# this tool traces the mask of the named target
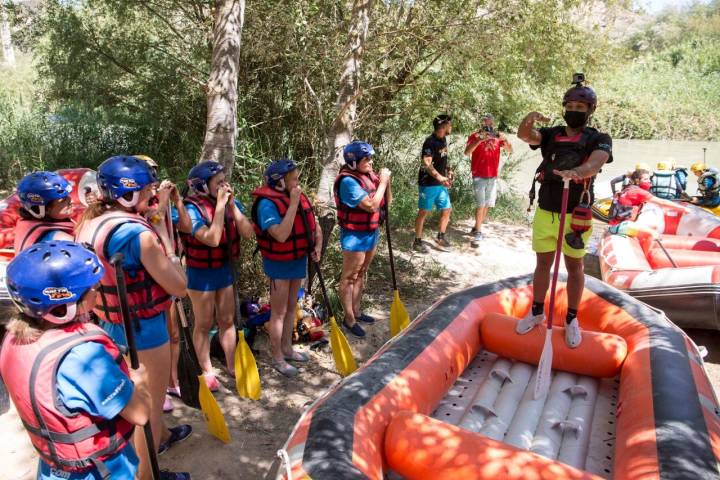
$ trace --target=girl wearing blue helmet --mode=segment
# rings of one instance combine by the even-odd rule
[[[18,213],[20,217],[15,229],[14,249],[17,253],[38,242],[50,240],[72,240],[75,223],[71,220],[73,209],[70,194],[73,188],[65,178],[55,172],[39,171],[26,175],[18,184],[16,192],[21,203]]]
[[[240,254],[240,237],[251,238],[253,233],[251,224],[243,213],[244,207],[234,197],[232,187],[228,184],[222,164],[212,161],[204,161],[190,169],[187,182],[192,191],[184,200],[191,223],[191,229],[181,235],[186,256],[188,283],[188,293],[192,302],[194,316],[193,341],[206,383],[211,391],[217,391],[219,387],[210,359],[210,347],[209,332],[216,320],[219,328],[219,339],[225,355],[228,372],[234,377],[234,355],[237,339],[235,324],[235,302],[233,286],[233,262]]]
[[[365,142],[355,141],[345,146],[343,153],[345,164],[341,169],[334,183],[334,194],[341,234],[341,242],[343,253],[343,265],[339,288],[340,298],[345,314],[344,323],[349,332],[359,338],[365,337],[365,331],[357,321],[372,324],[376,320],[369,315],[361,312],[361,302],[364,289],[365,276],[376,253],[379,236],[379,228],[383,220],[386,197],[391,200],[390,178],[391,172],[386,168],[381,169],[379,176],[373,171],[373,157],[375,152],[372,146]]]
[[[306,353],[293,350],[292,337],[296,319],[296,307],[299,289],[307,273],[308,255],[312,256],[313,261],[319,261],[322,242],[322,234],[314,214],[310,201],[300,188],[299,171],[295,162],[282,158],[271,163],[266,170],[264,185],[253,192],[254,201],[252,209],[252,217],[259,250],[263,258],[264,273],[270,278],[270,293],[271,315],[269,323],[269,333],[274,368],[284,375],[291,377],[299,373],[296,367],[287,362],[306,362],[310,359]]]
[[[145,161],[132,156],[116,156],[108,159],[98,167],[97,176],[101,196],[100,201],[89,206],[78,227],[77,240],[93,247],[105,269],[94,312],[100,319],[100,324],[120,346],[126,344],[119,307],[114,267],[108,261],[114,254],[120,252],[124,254],[123,264],[140,363],[146,367],[152,403],[150,418],[156,448],[163,452],[172,444],[188,437],[192,431],[189,425],[181,425],[168,430],[164,425],[162,410],[170,369],[170,352],[166,315],[173,297],[184,297],[187,292],[187,281],[179,259],[172,251],[164,222],[150,223],[144,218],[154,216],[157,203],[157,178],[154,171]],[[150,478],[151,474],[148,457],[140,455],[139,479]],[[135,445],[145,445],[144,434],[139,428],[135,434]]]
[[[96,301],[96,290],[105,270],[94,253],[71,241],[51,241],[32,246],[17,255],[7,268],[7,287],[14,304],[2,318],[8,319],[6,336],[0,352],[0,371],[18,413],[39,456],[38,479],[48,480],[53,479],[87,480],[101,478],[134,478],[138,467],[138,456],[129,440],[134,426],[147,423],[151,403],[144,368],[129,370],[117,346],[102,329],[87,321]]]

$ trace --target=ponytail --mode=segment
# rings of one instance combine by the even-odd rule
[[[75,229],[76,234],[82,230],[84,223],[98,217],[111,210],[119,208],[118,204],[112,200],[102,199],[89,204],[83,213]]]

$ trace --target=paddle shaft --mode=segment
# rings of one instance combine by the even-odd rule
[[[385,203],[384,207],[385,213],[385,218],[386,236],[388,248],[389,257],[391,272],[392,283],[394,292],[398,290],[397,286],[395,268],[391,237],[391,230],[389,218],[389,206],[387,192],[385,194]]]
[[[131,368],[136,370],[139,366],[139,361],[135,339],[130,316],[130,312],[127,297],[127,290],[122,263],[124,259],[124,255],[118,251],[110,260],[110,264],[115,268],[116,286],[119,299],[120,307],[129,353]],[[159,480],[160,476],[160,471],[150,422],[148,421],[143,427],[153,478],[155,480]]]
[[[230,213],[226,211],[225,222],[226,248],[227,256],[230,263],[232,278],[233,292],[235,315],[234,324],[242,319],[240,308],[240,303],[238,297],[236,277],[235,264],[233,257],[231,237],[230,230],[233,226],[237,228],[230,220]],[[229,208],[235,208],[234,201]]]
[[[674,268],[678,268],[678,266],[668,252],[658,237],[655,240],[658,244],[670,262]]]
[[[562,255],[562,249],[564,238],[564,230],[568,204],[569,194],[569,185],[570,179],[564,179],[561,206],[561,210],[559,220],[559,230],[554,259],[553,274],[551,285],[549,312],[547,319],[547,328],[548,330],[552,329],[556,292],[559,270],[560,259]]]

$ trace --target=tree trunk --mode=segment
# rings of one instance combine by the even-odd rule
[[[232,172],[236,147],[238,80],[241,37],[244,19],[245,0],[216,0],[215,5],[215,16],[213,30],[213,44],[211,70],[207,86],[207,126],[200,161],[214,160],[224,165],[229,178]]]
[[[13,45],[12,42],[10,26],[6,8],[0,2],[0,39],[2,43],[3,51],[3,64],[14,69],[16,62]]]
[[[328,134],[328,152],[319,182],[317,193],[317,202],[320,226],[323,232],[322,254],[324,254],[336,222],[335,215],[335,204],[332,188],[340,167],[343,162],[342,153],[343,147],[352,141],[353,134],[353,128],[356,117],[356,104],[360,91],[359,79],[361,62],[369,27],[369,17],[373,4],[373,0],[350,0],[351,16],[347,42],[347,49],[343,61],[336,104],[336,115],[330,127]],[[311,268],[307,280],[311,291],[315,272]]]

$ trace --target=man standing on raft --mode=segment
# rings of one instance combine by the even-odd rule
[[[593,179],[605,163],[612,161],[612,141],[609,135],[587,126],[589,119],[596,109],[597,99],[595,92],[589,87],[583,85],[585,75],[575,74],[573,80],[574,86],[565,93],[563,100],[565,126],[534,128],[535,122],[546,123],[551,119],[537,112],[531,112],[521,122],[518,129],[518,137],[529,144],[531,149],[540,148],[543,160],[537,170],[530,195],[533,200],[535,180],[540,182],[539,199],[533,222],[532,245],[537,257],[533,280],[533,305],[528,315],[517,324],[516,332],[525,335],[537,325],[545,322],[544,301],[550,282],[550,271],[556,248],[563,187],[563,179],[571,179],[567,212],[572,212],[580,203],[585,192],[590,195],[589,202],[593,202]],[[584,286],[583,258],[585,253],[584,248],[573,248],[564,239],[562,252],[568,274],[567,283],[568,309],[566,319],[565,339],[568,346],[575,349],[581,342],[581,333],[577,316],[577,312]],[[591,229],[582,234],[583,243],[587,243]],[[570,221],[566,221],[564,235],[571,232]]]

